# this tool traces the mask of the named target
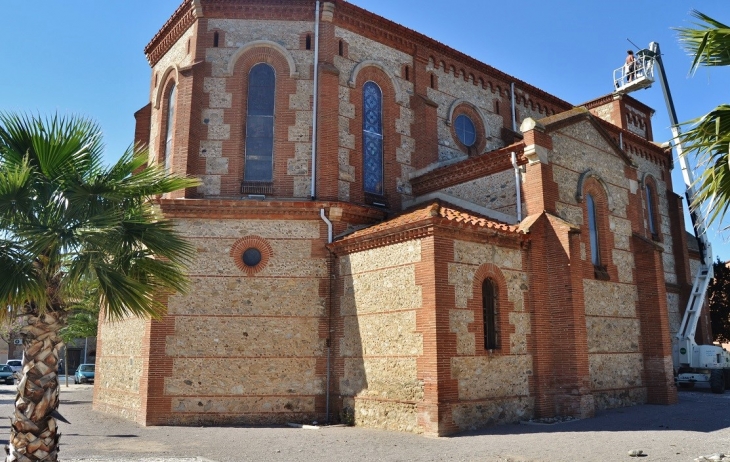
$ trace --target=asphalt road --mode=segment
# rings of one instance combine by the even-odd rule
[[[62,433],[60,457],[64,461],[113,461],[179,462],[210,461],[220,462],[247,461],[522,461],[630,461],[691,461],[700,456],[726,452],[730,455],[730,392],[717,396],[704,389],[679,392],[680,403],[672,406],[647,405],[616,409],[599,413],[595,418],[549,425],[506,425],[444,438],[428,438],[415,435],[349,427],[323,427],[316,429],[281,427],[256,428],[240,427],[145,427],[91,410],[92,385],[62,385],[60,413],[72,423],[59,425]],[[0,415],[11,415],[15,393],[14,386],[0,385]],[[0,444],[6,445],[10,427],[6,421],[0,425]],[[639,458],[629,457],[630,450],[641,450],[646,456]]]

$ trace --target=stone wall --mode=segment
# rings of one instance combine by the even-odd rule
[[[457,185],[446,188],[442,190],[443,193],[498,212],[511,216],[516,216],[516,196],[514,170],[508,170]]]
[[[558,130],[562,136],[553,136],[554,147],[551,159],[554,180],[558,186],[557,212],[560,217],[582,228],[580,263],[584,266],[583,295],[585,307],[590,382],[597,410],[646,402],[646,389],[642,380],[644,369],[641,345],[641,328],[636,309],[637,295],[634,270],[635,264],[630,241],[633,233],[631,204],[640,190],[637,181],[626,176],[626,162],[618,156],[613,146],[585,121]],[[599,230],[600,240],[601,252],[602,264],[607,268],[609,280],[595,279],[588,239],[588,228],[583,201],[577,199],[580,177],[590,171],[593,178],[598,178],[607,197],[606,207],[598,207],[597,213],[602,214],[607,225]],[[585,191],[579,191],[582,197]]]
[[[634,285],[584,279],[584,297],[586,309],[586,325],[588,345],[590,379],[597,409],[613,408],[646,402],[646,392],[642,378],[644,368],[641,349],[640,325],[635,306],[637,295]]]
[[[448,264],[448,282],[454,289],[454,306],[449,313],[450,330],[456,337],[455,354],[450,359],[451,377],[456,383],[458,399],[452,406],[452,420],[461,431],[501,423],[513,422],[531,418],[534,411],[534,399],[531,395],[529,382],[533,372],[532,356],[528,352],[528,337],[532,329],[530,315],[525,304],[526,295],[529,289],[527,274],[523,267],[522,253],[521,249],[500,247],[495,245],[455,240],[454,245],[454,262]],[[492,351],[485,351],[481,293],[482,281],[488,277],[498,285],[497,322],[500,327],[500,348]],[[439,345],[440,350],[453,351],[446,345]]]
[[[641,227],[643,235],[648,238],[652,238],[649,232],[648,215],[644,181],[650,176],[655,186],[655,215],[657,220],[658,236],[656,243],[663,248],[662,260],[666,282],[672,284],[678,284],[673,248],[673,240],[667,195],[668,191],[667,182],[663,180],[668,173],[660,166],[648,159],[638,156],[633,156],[633,160],[639,165],[637,175],[641,182],[641,190],[639,194],[641,201]]]
[[[162,98],[166,96],[161,93],[167,81],[171,77],[178,81],[178,70],[192,64],[194,60],[194,55],[188,48],[188,44],[195,36],[197,32],[197,26],[191,26],[152,68],[152,77],[149,100],[152,104],[149,150],[150,163],[156,162],[159,157],[159,152],[161,145],[163,110]]]
[[[424,431],[418,424],[417,405],[423,400],[424,384],[418,374],[417,361],[423,354],[423,336],[416,329],[416,316],[422,305],[421,287],[416,284],[416,265],[421,259],[421,241],[409,241],[343,256],[339,261],[339,274],[343,282],[343,294],[340,300],[340,312],[343,322],[343,331],[339,337],[339,353],[345,367],[339,382],[340,395],[344,396],[343,407],[353,409],[355,425],[419,433]]]
[[[238,105],[242,105],[239,86],[244,85],[241,74],[249,72],[249,64],[230,72],[232,66],[258,50],[267,50],[282,60],[291,59],[294,66],[294,81],[290,81],[292,69],[285,66],[277,74],[276,111],[277,121],[288,126],[276,127],[275,136],[285,135],[287,143],[277,143],[274,151],[275,165],[286,165],[274,171],[281,181],[288,176],[290,182],[282,182],[276,194],[294,197],[305,197],[309,194],[311,146],[313,82],[312,78],[313,50],[302,49],[301,38],[308,33],[312,34],[313,23],[305,21],[222,19],[212,19],[207,20],[207,36],[216,31],[222,36],[218,47],[209,46],[205,51],[205,61],[211,64],[211,74],[204,78],[204,91],[209,97],[204,99],[201,120],[193,122],[204,126],[199,144],[199,155],[203,160],[206,170],[197,173],[203,181],[200,191],[206,196],[231,195],[236,189],[235,184],[243,175],[243,139],[237,124],[246,117]],[[270,43],[275,43],[283,49],[271,50]],[[256,61],[271,62],[268,58],[258,57]],[[251,44],[268,42],[257,47]]]
[[[146,361],[146,328],[149,321],[137,318],[129,318],[116,322],[100,322],[97,345],[98,351],[96,364],[93,406],[95,410],[111,414],[131,420],[137,421],[143,413],[141,407],[142,399],[140,387],[143,379],[143,366]]]
[[[393,161],[385,160],[385,176],[393,174],[394,178],[385,178],[386,183],[395,182],[397,192],[403,201],[411,198],[411,190],[408,180],[412,171],[412,157],[415,152],[414,134],[410,131],[414,121],[414,114],[410,107],[410,97],[413,93],[413,83],[405,78],[401,71],[407,66],[413,69],[413,57],[408,54],[341,27],[334,27],[335,40],[342,41],[346,53],[334,56],[334,65],[339,71],[339,98],[338,117],[339,140],[338,161],[339,166],[338,183],[338,200],[351,200],[351,193],[356,197],[352,188],[359,183],[359,178],[362,174],[362,167],[354,155],[361,143],[362,131],[361,119],[357,119],[362,100],[362,88],[352,80],[356,69],[358,73],[368,67],[373,67],[384,73],[392,86],[394,92],[393,101],[383,101],[383,105],[393,105],[393,116],[390,120],[383,118],[384,151],[385,158],[395,160],[392,167],[386,166]],[[395,152],[388,152],[390,146]],[[395,137],[391,144],[390,137]]]
[[[316,419],[323,410],[316,407],[315,400],[325,392],[324,362],[325,342],[322,332],[326,311],[322,280],[326,281],[327,263],[320,239],[320,223],[316,221],[177,219],[177,229],[197,247],[197,256],[190,269],[192,289],[187,296],[175,295],[168,300],[168,318],[172,320],[172,332],[164,340],[164,355],[172,361],[171,374],[163,378],[163,397],[170,402],[170,415],[166,417],[168,423],[264,423]],[[244,249],[251,246],[258,248],[265,254],[265,263],[252,274],[245,273],[238,261]],[[240,246],[241,239],[252,239],[249,244]]]

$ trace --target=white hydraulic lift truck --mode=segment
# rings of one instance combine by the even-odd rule
[[[692,210],[691,217],[700,252],[700,265],[694,280],[690,297],[674,343],[673,359],[677,386],[689,388],[696,383],[709,383],[712,393],[723,393],[726,387],[730,388],[730,353],[718,345],[698,345],[695,340],[696,329],[704,303],[707,289],[713,277],[712,251],[703,222]],[[614,94],[626,94],[636,90],[650,87],[654,82],[655,68],[659,68],[659,77],[670,119],[673,138],[672,143],[677,152],[686,188],[686,200],[689,207],[695,197],[694,176],[683,153],[680,138],[681,134],[658,43],[651,42],[648,49],[637,51],[633,69],[625,65],[614,71]]]

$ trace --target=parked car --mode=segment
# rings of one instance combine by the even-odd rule
[[[77,369],[74,375],[74,384],[85,383],[93,383],[95,374],[95,364],[81,364]]]
[[[14,385],[14,372],[10,366],[6,365],[0,365],[0,382],[3,382],[8,385]]]
[[[22,360],[16,359],[10,359],[12,360],[7,360],[6,365],[7,365],[12,368],[12,372],[21,372],[22,370]]]

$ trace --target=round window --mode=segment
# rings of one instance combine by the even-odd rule
[[[471,147],[476,141],[476,131],[475,126],[471,119],[467,116],[462,114],[455,119],[454,128],[460,142],[467,147]]]
[[[261,253],[258,249],[251,247],[244,251],[242,258],[244,264],[249,267],[254,267],[260,263],[262,259]]]

